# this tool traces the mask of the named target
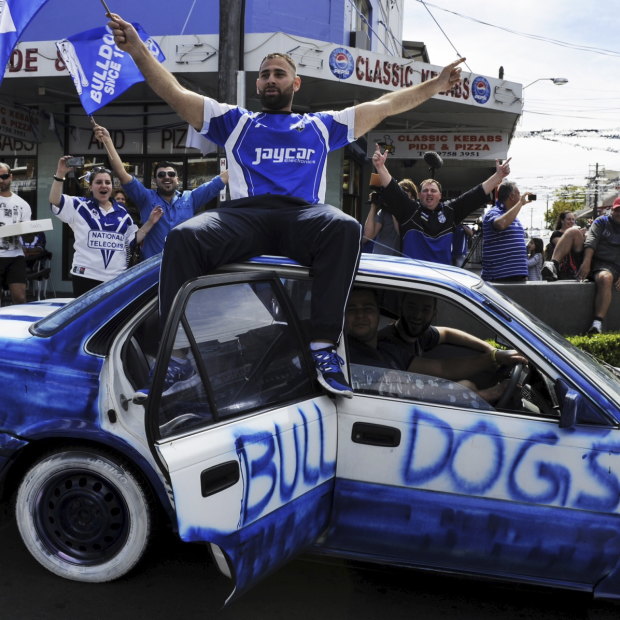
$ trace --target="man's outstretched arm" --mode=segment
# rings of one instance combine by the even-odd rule
[[[202,130],[204,115],[203,116],[204,98],[200,95],[182,87],[175,77],[160,63],[155,59],[130,23],[125,21],[117,14],[111,12],[108,25],[112,31],[116,45],[122,50],[129,53],[144,76],[147,82],[154,92],[174,109],[176,113],[198,131]]]
[[[375,100],[358,104],[355,108],[355,137],[358,138],[374,128],[383,120],[389,116],[405,112],[418,106],[439,92],[449,91],[453,86],[460,82],[461,69],[457,66],[466,59],[461,58],[443,68],[438,76],[422,83],[383,95]]]
[[[501,164],[500,160],[496,160],[496,172],[482,183],[482,188],[485,194],[490,194],[494,189],[500,185],[504,178],[510,175],[510,168],[509,164],[512,158],[509,158]]]

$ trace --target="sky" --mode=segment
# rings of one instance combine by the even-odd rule
[[[467,70],[498,78],[499,67],[503,65],[505,79],[523,84],[524,110],[509,150],[511,160],[511,177],[521,189],[535,192],[539,198],[533,207],[525,206],[520,217],[525,226],[539,221],[546,206],[547,195],[553,203],[553,190],[567,184],[584,185],[599,163],[599,169],[620,171],[620,0],[593,1],[589,0],[516,0],[498,3],[487,0],[404,0],[404,39],[425,42],[432,64],[444,65],[460,55],[466,57]],[[569,80],[567,84],[558,86],[548,79],[535,80],[560,76]]]

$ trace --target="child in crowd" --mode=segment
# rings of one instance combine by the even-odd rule
[[[527,260],[528,268],[528,280],[533,281],[542,281],[541,270],[544,262],[543,257],[544,246],[542,238],[531,238],[527,246],[527,250],[528,256]]]

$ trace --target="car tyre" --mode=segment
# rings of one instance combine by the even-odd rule
[[[19,531],[25,545],[34,558],[47,569],[58,576],[81,582],[105,582],[119,578],[133,568],[146,550],[151,534],[153,512],[147,488],[125,465],[110,455],[75,449],[51,453],[34,464],[25,475],[18,489],[15,513]]]

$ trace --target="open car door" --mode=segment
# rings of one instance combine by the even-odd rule
[[[180,537],[185,541],[209,541],[219,568],[235,580],[235,596],[314,542],[329,524],[336,462],[336,410],[334,402],[320,392],[300,323],[280,280],[272,274],[238,273],[226,275],[207,276],[187,284],[179,293],[165,330],[147,407],[147,430],[153,450],[171,484]],[[171,388],[162,387],[171,356],[181,360],[177,383]]]

